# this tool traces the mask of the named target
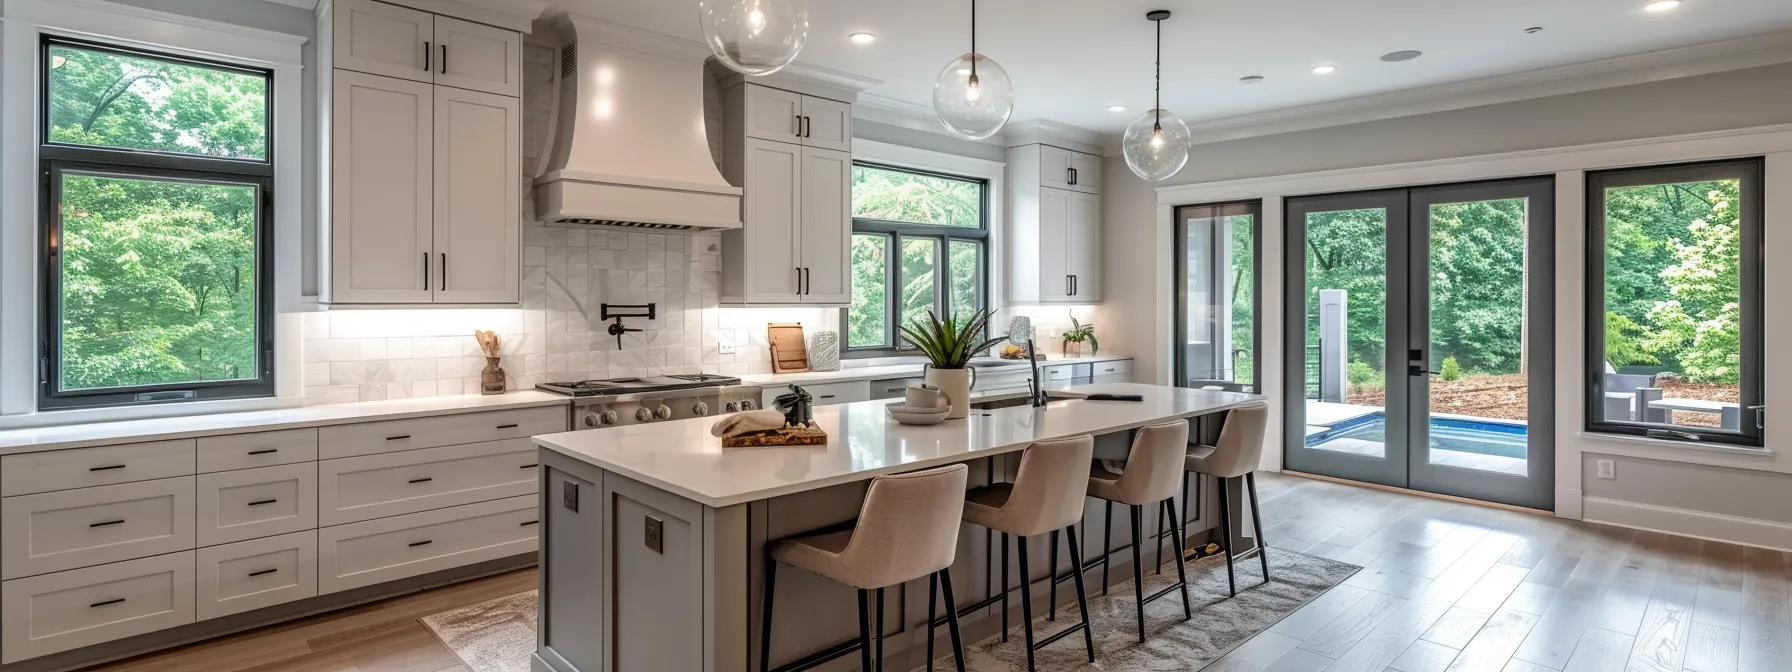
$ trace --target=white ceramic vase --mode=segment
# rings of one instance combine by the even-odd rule
[[[942,369],[927,365],[924,375],[924,383],[929,386],[938,389],[949,398],[951,410],[947,415],[946,419],[959,419],[967,417],[969,412],[971,391],[975,381],[975,371],[969,368]]]

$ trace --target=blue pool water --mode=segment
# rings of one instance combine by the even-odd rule
[[[1430,441],[1433,449],[1525,459],[1527,455],[1527,426],[1495,421],[1432,417],[1430,424]],[[1310,448],[1339,439],[1352,439],[1376,443],[1385,443],[1386,419],[1383,413],[1377,412],[1344,421],[1326,430],[1306,437],[1305,445]]]

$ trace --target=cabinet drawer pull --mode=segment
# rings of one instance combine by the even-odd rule
[[[408,481],[409,484],[416,484],[428,482],[432,481],[434,479],[431,477],[424,477],[426,478],[413,479]]]
[[[403,440],[412,438],[411,435],[401,435],[388,437],[384,440],[390,441]]]
[[[123,464],[119,464],[117,465],[109,465],[90,468],[90,472],[97,472],[114,470],[126,468],[127,465]]]
[[[836,395],[832,395],[831,394],[827,395],[820,395],[819,398],[822,399],[831,399],[836,397]]]
[[[528,465],[523,465],[518,468],[522,469],[533,469],[538,467],[538,464],[526,464]]]
[[[424,540],[426,541],[413,542],[407,545],[410,547],[418,547],[428,545],[433,543],[433,540]]]
[[[500,430],[517,428],[520,425],[516,424],[507,424],[505,425],[501,425],[496,428]]]
[[[277,453],[279,449],[262,449],[258,450],[250,451],[246,454],[251,456],[258,455]]]
[[[126,520],[120,519],[118,520],[108,521],[90,524],[90,528],[96,528],[112,526],[123,524]]]
[[[540,521],[536,520],[532,520],[530,521],[526,521],[520,524],[520,526],[528,526],[535,525]]]
[[[254,572],[248,574],[249,577],[255,577],[275,573],[279,570],[276,568],[272,568],[270,569],[262,570]]]
[[[125,602],[127,598],[114,598],[116,599],[107,600],[90,604],[90,608],[96,608]]]
[[[279,500],[275,499],[267,499],[265,500],[261,500],[249,502],[247,505],[252,507],[257,506],[275,503]]]

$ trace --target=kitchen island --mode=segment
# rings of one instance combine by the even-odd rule
[[[541,616],[534,668],[537,672],[662,671],[746,672],[758,657],[760,586],[765,542],[852,520],[872,477],[956,463],[968,464],[972,486],[1009,479],[1018,466],[1019,451],[1038,441],[1088,434],[1097,436],[1097,456],[1123,460],[1134,428],[1173,419],[1198,419],[1196,435],[1212,436],[1218,426],[1207,417],[1263,399],[1255,395],[1131,384],[1096,384],[1054,391],[1052,403],[1037,409],[1019,398],[985,397],[969,417],[932,426],[901,426],[888,419],[881,400],[815,408],[815,419],[830,437],[826,446],[723,449],[704,418],[535,437],[541,453]],[[857,637],[852,589],[793,570],[780,579],[771,659],[775,666],[806,658]],[[926,581],[894,588],[885,604],[886,664],[900,671],[924,662]],[[971,604],[997,592],[987,531],[968,525],[962,530],[953,574],[960,604]],[[1084,542],[1086,557],[1098,557],[1107,521],[1091,499]],[[999,612],[991,608],[963,619],[969,642],[999,631]],[[1206,537],[1205,498],[1196,494],[1197,507],[1182,506],[1192,539]],[[1080,397],[1099,392],[1143,395],[1143,402],[1087,401]],[[1045,567],[1026,582],[1042,599],[1046,592]],[[1115,553],[1114,576],[1130,576],[1125,553]],[[816,669],[846,669],[855,656]],[[1124,548],[1131,535],[1115,534],[1115,551]],[[1068,558],[1059,558],[1057,573],[1069,572]],[[1060,591],[1059,604],[1072,599],[1069,589]],[[1047,539],[1030,539],[1043,554]]]

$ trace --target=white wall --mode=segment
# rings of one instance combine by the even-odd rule
[[[1792,246],[1780,232],[1792,228],[1792,129],[1750,134],[1733,130],[1792,123],[1792,65],[1780,65],[1490,106],[1197,146],[1189,168],[1166,184],[1148,184],[1131,175],[1119,157],[1109,157],[1105,199],[1105,283],[1141,290],[1112,294],[1097,312],[1112,340],[1138,357],[1140,380],[1168,381],[1170,271],[1168,249],[1171,205],[1265,198],[1264,362],[1278,361],[1281,196],[1554,173],[1558,182],[1558,434],[1558,514],[1580,518],[1585,496],[1587,517],[1781,547],[1792,545],[1792,515],[1773,520],[1755,519],[1767,488],[1792,488],[1792,440],[1769,427],[1765,455],[1581,435],[1581,287],[1584,232],[1584,169],[1769,154],[1768,258],[1792,257]],[[1792,362],[1768,349],[1768,397],[1792,394]],[[1623,457],[1617,481],[1583,480],[1582,461],[1590,455]],[[1675,487],[1676,468],[1717,493],[1705,499],[1673,499],[1662,494]],[[1768,343],[1792,340],[1792,321],[1769,312]],[[1792,286],[1792,276],[1768,265],[1768,302]]]

